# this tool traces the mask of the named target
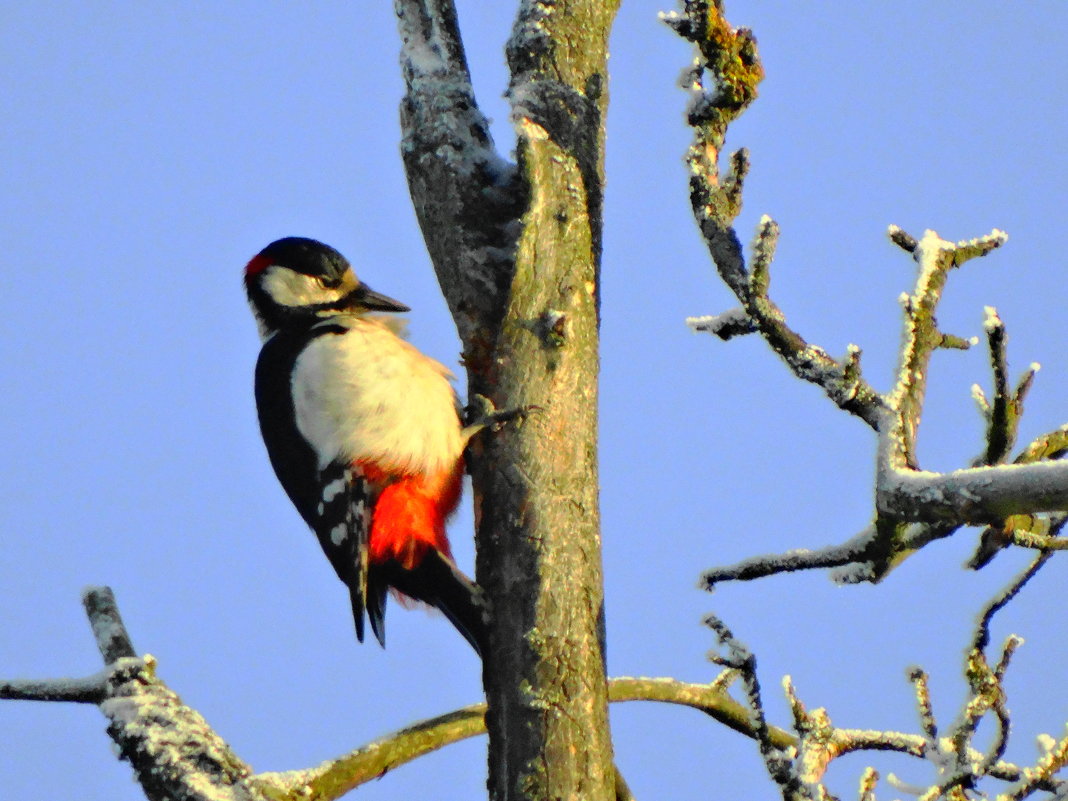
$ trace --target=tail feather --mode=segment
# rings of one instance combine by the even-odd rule
[[[485,652],[487,631],[486,619],[487,607],[481,588],[461,571],[450,558],[438,551],[432,550],[427,552],[419,564],[409,571],[392,561],[371,566],[372,584],[384,587],[387,583],[403,594],[439,609],[480,656]],[[375,627],[375,618],[371,615],[372,625],[378,635],[379,629]],[[380,643],[384,638],[384,631],[379,637]]]
[[[385,614],[389,585],[385,582],[377,569],[373,567],[368,570],[368,578],[366,592],[366,606],[367,616],[376,639],[383,648],[385,647]],[[359,625],[362,629],[362,617]],[[355,604],[353,610],[356,615]]]
[[[349,586],[351,603],[354,623],[357,638],[360,643],[364,642],[365,628],[364,622],[365,607],[363,594],[358,587]]]

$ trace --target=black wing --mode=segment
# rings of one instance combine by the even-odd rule
[[[376,603],[374,595],[368,597],[369,537],[373,499],[368,485],[356,469],[346,464],[334,462],[320,473],[321,497],[316,510],[317,516],[313,528],[323,549],[341,580],[348,586],[358,641],[363,642],[365,610],[370,619],[376,637],[385,645],[380,623],[385,601]]]
[[[310,331],[300,333],[278,332],[265,342],[256,365],[255,380],[255,394],[261,433],[274,471],[287,494],[307,524],[314,528],[317,508],[320,499],[318,457],[297,429],[295,408],[292,393],[292,376],[295,363],[300,354],[315,335]]]
[[[365,608],[379,637],[384,598],[373,600],[368,610],[367,546],[372,500],[363,478],[348,465],[335,462],[320,472],[317,455],[297,429],[291,382],[295,362],[308,343],[318,336],[342,334],[348,330],[340,326],[320,325],[303,331],[278,331],[264,345],[256,366],[255,393],[261,431],[272,466],[282,486],[304,520],[315,532],[322,548],[340,579],[349,587],[358,638],[362,641]]]

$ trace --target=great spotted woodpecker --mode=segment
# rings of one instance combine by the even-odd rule
[[[244,277],[247,295],[263,341],[255,372],[255,393],[261,431],[274,471],[293,504],[316,535],[339,578],[348,586],[358,639],[363,642],[365,614],[377,639],[384,646],[384,614],[388,589],[440,609],[481,654],[484,626],[479,589],[454,565],[444,524],[459,502],[466,440],[448,370],[400,337],[399,319],[384,313],[409,311],[408,307],[363,285],[339,251],[309,238],[287,237],[269,244],[246,265]]]

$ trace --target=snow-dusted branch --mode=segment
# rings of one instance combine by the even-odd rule
[[[88,587],[83,591],[82,600],[99,650],[105,665],[116,662],[119,658],[133,657],[137,655],[120,614],[113,592],[108,586]]]
[[[935,350],[946,346],[948,338],[938,329],[935,314],[950,272],[972,258],[985,255],[1005,242],[1008,236],[997,230],[985,237],[955,244],[940,239],[934,231],[927,231],[919,242],[895,226],[890,226],[889,233],[891,240],[911,253],[919,268],[914,291],[900,297],[905,316],[905,331],[896,383],[886,400],[893,413],[888,421],[881,421],[879,428],[881,434],[888,435],[895,447],[893,455],[895,466],[916,467],[915,441],[925,395],[929,361]],[[960,343],[959,338],[948,340],[956,346]]]
[[[89,677],[42,680],[0,680],[0,700],[31,700],[88,703],[100,704],[109,696],[109,682],[113,677],[112,665],[122,660],[136,655],[120,615],[111,589],[107,587],[87,587],[83,593],[82,598],[97,645],[106,666],[103,670]]]
[[[782,682],[792,712],[794,736],[780,733],[766,723],[753,654],[714,615],[707,618],[726,654],[711,654],[712,661],[728,667],[731,676],[744,681],[744,710],[750,734],[758,743],[770,776],[777,783],[784,799],[832,799],[823,781],[829,766],[836,758],[860,751],[891,751],[925,760],[935,768],[936,780],[927,786],[907,785],[911,793],[927,801],[954,796],[956,788],[978,792],[980,782],[987,778],[1010,784],[998,798],[1019,800],[1038,791],[1057,793],[1060,798],[1068,791],[1068,782],[1054,776],[1068,761],[1068,737],[1058,741],[1046,736],[1043,750],[1035,764],[1026,768],[1003,760],[1011,730],[1003,682],[1013,654],[1023,640],[1011,634],[995,654],[987,656],[992,618],[1031,580],[1050,556],[1044,553],[984,608],[965,660],[963,672],[969,694],[954,721],[941,733],[933,710],[927,674],[917,666],[908,670],[919,715],[919,734],[835,727],[826,709],[807,709],[788,675]],[[880,774],[868,767],[861,778],[859,798],[872,800]],[[982,720],[993,717],[994,735],[983,751],[973,744]],[[719,679],[712,685],[724,693],[728,688]],[[890,774],[889,781],[903,789],[906,785]]]
[[[36,680],[22,679],[0,680],[0,700],[25,700],[70,702],[99,704],[106,697],[106,673],[102,672],[92,676],[76,679],[72,678]]]
[[[452,0],[394,0],[401,40],[401,64],[406,90],[400,109],[402,134],[401,147],[413,203],[432,260],[464,344],[467,358],[479,358],[473,347],[501,315],[502,298],[512,275],[517,220],[523,203],[515,166],[500,156],[494,146],[487,120],[480,110],[475,97],[460,34],[455,6]]]
[[[1007,357],[1007,335],[1005,326],[994,307],[986,307],[985,312],[984,330],[987,336],[993,379],[993,398],[989,401],[979,384],[973,385],[973,395],[987,424],[987,447],[978,464],[992,465],[1004,462],[1015,445],[1019,422],[1023,409],[1023,401],[1032,384],[1039,365],[1034,363],[1023,375],[1014,390],[1010,390]]]
[[[115,740],[122,758],[130,761],[150,801],[294,801],[310,799],[331,801],[392,769],[452,743],[485,733],[486,704],[475,704],[415,724],[310,769],[255,774],[211,728],[199,713],[183,704],[156,674],[156,661],[152,656],[137,657],[110,587],[90,587],[84,592],[83,599],[100,653],[108,663],[100,673],[81,679],[33,680],[0,680],[0,699],[96,703],[109,719],[108,734]],[[690,707],[743,734],[766,742],[774,749],[787,749],[797,741],[789,732],[765,724],[760,732],[746,709],[717,684],[694,684],[666,678],[618,678],[609,681],[610,702],[649,701]],[[632,798],[621,775],[616,774],[617,798]]]
[[[974,393],[988,424],[984,454],[970,466],[944,474],[922,471],[915,452],[932,353],[939,348],[968,348],[978,341],[940,331],[935,314],[951,271],[972,259],[987,255],[1008,239],[1001,230],[970,241],[948,242],[930,230],[918,239],[893,225],[888,232],[892,242],[913,256],[919,270],[913,291],[901,296],[906,329],[894,388],[882,395],[862,378],[859,348],[851,344],[840,360],[805,339],[787,324],[785,314],[770,298],[771,269],[779,226],[766,215],[759,222],[748,263],[733,225],[741,208],[743,182],[750,166],[744,149],[730,156],[731,169],[721,176],[719,162],[727,127],[752,102],[763,73],[751,31],[732,28],[723,17],[722,3],[711,0],[685,0],[683,12],[664,15],[663,20],[698,49],[694,63],[683,72],[683,87],[689,91],[688,119],[696,138],[687,155],[692,210],[719,275],[741,304],[720,315],[689,318],[691,329],[712,333],[725,340],[745,333],[759,333],[797,377],[819,386],[835,404],[865,421],[878,435],[875,514],[871,525],[847,542],[820,549],[757,557],[707,572],[701,581],[709,589],[717,582],[813,568],[836,568],[835,577],[843,581],[878,581],[912,552],[967,525],[989,526],[973,566],[979,566],[1007,542],[1049,550],[1068,547],[1051,537],[1051,513],[1068,512],[1068,462],[1057,462],[1065,448],[1046,448],[1041,456],[1022,454],[1008,465],[1024,400],[1038,366],[1034,364],[1011,390],[1007,378],[1004,326],[993,309],[987,308],[985,325],[994,375],[994,392],[989,401],[980,389]]]
[[[819,386],[837,406],[857,416],[876,429],[883,410],[883,400],[861,376],[860,349],[851,344],[842,359],[835,359],[822,348],[806,341],[803,336],[788,325],[784,314],[769,296],[771,262],[778,233],[778,225],[766,215],[761,219],[753,245],[753,269],[749,269],[732,226],[740,206],[730,203],[702,203],[693,205],[708,247],[721,278],[735,293],[742,306],[717,316],[691,317],[686,321],[692,330],[712,333],[723,339],[750,332],[758,332],[799,378]],[[732,155],[733,169],[721,188],[715,189],[718,179],[707,159],[707,148],[701,148],[699,162],[691,150],[691,200],[717,192],[740,192],[748,166],[748,157],[744,150]],[[692,186],[698,179],[708,185],[701,193],[694,193]]]
[[[1004,382],[1004,328],[993,309],[988,308],[985,326],[991,347],[995,378],[994,404],[988,403],[988,442],[981,466],[941,474],[919,471],[915,445],[925,393],[930,357],[937,348],[945,346],[946,337],[937,327],[935,312],[950,271],[975,257],[984,256],[1007,241],[1004,233],[996,230],[987,236],[957,243],[948,242],[929,230],[910,249],[920,269],[914,292],[902,298],[906,318],[905,335],[897,381],[887,398],[888,412],[880,423],[876,505],[880,515],[898,521],[986,523],[1016,514],[1068,510],[1068,462],[1048,461],[1002,465],[1013,441],[1024,394],[1032,381],[1034,366],[1010,397]],[[900,230],[891,227],[891,239]]]
[[[719,644],[725,653],[711,652],[708,658],[714,663],[725,667],[742,680],[750,725],[769,776],[780,787],[785,801],[809,797],[795,762],[790,755],[796,752],[797,743],[792,743],[786,750],[771,737],[771,729],[767,722],[757,673],[755,656],[747,646],[735,637],[723,621],[712,613],[705,617],[705,623],[716,635]]]
[[[155,674],[155,660],[151,656],[137,657],[109,587],[90,587],[83,593],[83,600],[105,667],[99,675],[82,680],[38,683],[44,692],[36,696],[7,694],[3,697],[37,700],[94,701],[109,720],[108,733],[116,743],[120,756],[131,764],[149,801],[256,801],[269,798],[250,783],[252,769],[238,758],[195,710],[188,708]],[[20,684],[26,690],[33,682],[0,682],[5,688]],[[65,684],[68,688],[57,695],[47,690]],[[84,688],[86,694],[79,698],[76,688]]]
[[[1068,548],[1068,541],[1056,538],[1068,520],[1068,514],[1062,512],[1044,515],[1027,513],[1010,515],[985,529],[982,534],[976,551],[969,561],[967,566],[977,569],[983,567],[1002,549],[1010,544],[1046,551]],[[1032,464],[1043,460],[1060,458],[1068,445],[1068,427],[1064,427],[1041,436],[1032,441],[1016,459],[1015,464]]]

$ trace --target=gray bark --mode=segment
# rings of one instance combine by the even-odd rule
[[[499,409],[537,407],[525,421],[476,440],[469,459],[476,497],[477,577],[495,610],[483,677],[488,701],[491,797],[495,799],[612,798],[615,784],[607,713],[596,447],[600,250],[607,35],[617,4],[588,0],[555,3],[523,2],[507,50],[512,76],[509,92],[518,139],[515,167],[497,156],[473,95],[452,5],[446,2],[399,0],[397,6],[404,44],[402,63],[408,90],[402,105],[403,150],[414,204],[440,280],[462,340],[470,392],[487,396]]]

